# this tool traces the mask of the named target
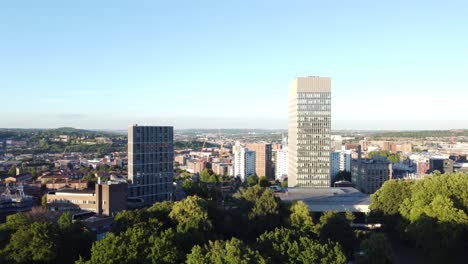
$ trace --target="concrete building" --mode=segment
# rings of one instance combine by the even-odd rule
[[[175,157],[175,162],[180,166],[186,166],[187,162],[187,156],[185,155],[179,155]]]
[[[102,215],[112,216],[121,211],[126,209],[127,203],[127,191],[128,187],[126,183],[116,183],[108,181],[110,182],[96,184],[94,189],[90,189],[78,190],[68,189],[57,191],[52,191],[47,194],[47,207],[53,211],[78,211],[82,210],[89,211]]]
[[[234,158],[233,162],[234,172],[234,177],[240,177],[243,182],[249,176],[254,176],[256,171],[255,169],[256,161],[256,152],[243,147],[240,147],[240,143],[233,147]]]
[[[276,156],[276,172],[275,170],[276,175],[276,179],[281,181],[288,177],[288,149],[287,138],[284,138],[283,141],[282,148],[277,151]]]
[[[128,128],[128,178],[131,183],[129,187],[129,197],[134,198],[140,198],[144,200],[145,204],[150,205],[158,201],[170,200],[171,198],[174,173],[173,163],[174,159],[173,138],[174,134],[173,127],[153,126],[142,126],[134,125]]]
[[[224,163],[212,163],[212,169],[214,173],[221,176],[225,176],[229,175],[229,170],[230,164]]]
[[[429,163],[427,162],[418,162],[417,165],[417,174],[420,175],[424,175],[428,173],[430,168],[429,167]]]
[[[351,175],[352,182],[358,190],[362,192],[367,194],[371,194],[378,190],[382,185],[386,181],[392,178],[392,163],[388,161],[386,157],[381,157],[377,156],[372,159],[362,159],[362,154],[359,148],[358,153],[358,159],[351,162]]]
[[[289,141],[288,146],[289,156],[288,183],[289,187],[313,187],[326,188],[331,186],[330,169],[331,124],[331,79],[326,77],[303,77],[295,79],[290,86],[289,91],[289,105],[288,134]]]
[[[255,152],[255,157],[256,161],[255,170],[257,176],[259,177],[266,176],[268,180],[274,180],[273,170],[272,151],[272,145],[267,143],[257,143],[255,144],[246,144],[246,147],[250,150]]]
[[[410,153],[412,150],[412,144],[410,143],[392,143],[391,146],[391,150],[389,150],[393,153],[403,152],[404,153]]]
[[[454,171],[454,163],[453,161],[449,159],[448,159],[433,158],[429,159],[429,172],[432,173],[437,170],[438,171],[442,173],[453,173]]]

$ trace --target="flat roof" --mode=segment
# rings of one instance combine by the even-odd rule
[[[59,189],[61,190],[47,192],[50,194],[61,195],[92,195],[96,192],[95,191],[94,189],[84,189],[80,190],[72,189]]]
[[[333,187],[331,188],[289,188],[286,193],[279,194],[278,196],[284,201],[296,201],[300,200],[305,202],[309,207],[311,212],[323,212],[327,211],[348,212],[358,212],[365,213],[369,212],[370,196],[361,192],[354,188],[350,187]]]

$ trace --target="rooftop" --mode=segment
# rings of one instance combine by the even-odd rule
[[[95,190],[93,189],[84,189],[80,190],[74,189],[60,189],[62,190],[52,191],[48,193],[51,194],[86,194],[94,194],[95,192]]]
[[[351,187],[341,187],[339,188],[289,188],[287,192],[278,196],[284,201],[293,201],[302,200],[307,204],[312,212],[323,212],[327,211],[348,212],[360,212],[365,213],[369,212],[370,196],[360,192],[356,189]]]

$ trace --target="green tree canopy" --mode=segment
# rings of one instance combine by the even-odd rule
[[[303,233],[308,233],[312,232],[314,225],[313,220],[310,214],[310,210],[308,206],[302,201],[296,201],[291,207],[291,213],[289,218],[291,227],[292,229],[299,230]]]
[[[262,255],[267,259],[269,263],[319,263],[346,263],[346,258],[341,248],[338,244],[331,242],[322,243],[313,240],[306,236],[302,236],[299,232],[284,228],[278,228],[273,231],[267,232],[261,235],[257,240],[258,247]]]
[[[282,182],[281,185],[283,188],[287,188],[288,186],[288,181],[286,180]]]
[[[453,174],[445,174],[438,176],[430,176],[418,181],[414,182],[411,187],[411,193],[409,197],[405,198],[399,210],[404,219],[408,221],[409,223],[405,230],[405,235],[417,246],[433,254],[438,254],[441,259],[453,255],[448,252],[453,252],[466,246],[466,240],[464,239],[468,234],[468,174],[460,173]]]
[[[343,213],[331,212],[325,212],[321,217],[319,222],[316,226],[316,231],[321,241],[325,243],[329,240],[339,243],[343,248],[347,256],[352,256],[352,254],[356,245],[356,236],[350,225],[352,221],[350,218],[350,216]]]
[[[169,217],[177,223],[177,231],[183,233],[197,230],[203,232],[211,230],[212,224],[208,217],[206,201],[201,198],[197,196],[190,196],[185,199],[181,201],[175,203],[169,215]]]
[[[46,222],[36,222],[29,225],[25,225],[23,226],[11,236],[10,243],[1,251],[9,263],[48,263],[55,259],[57,255],[57,250],[58,234],[51,224]]]
[[[372,264],[376,263],[385,264],[391,264],[395,263],[395,259],[393,251],[390,243],[384,234],[380,233],[373,233],[369,238],[362,241],[361,246],[362,254],[357,254],[355,258],[357,264]]]
[[[17,167],[18,166],[14,165],[13,166],[12,165],[8,171],[8,175],[13,176],[17,175],[16,174],[16,171]]]
[[[370,209],[376,211],[380,211],[387,215],[394,215],[399,214],[399,208],[403,201],[411,195],[411,190],[410,190],[412,182],[411,181],[395,180],[389,180],[384,183],[381,188],[371,195],[371,202]]]
[[[198,264],[202,263],[207,264],[213,263],[214,264],[222,263],[231,264],[247,264],[266,263],[262,256],[258,252],[253,250],[238,239],[234,238],[228,241],[209,241],[209,243],[203,247],[199,246],[194,246],[191,252],[187,257],[186,264]]]
[[[253,186],[257,184],[258,182],[258,177],[256,176],[248,176],[247,179],[247,185],[249,186]]]
[[[143,223],[148,221],[149,217],[148,218],[148,213],[144,210],[125,210],[120,212],[115,216],[112,231],[117,234],[121,232],[126,230],[126,229],[135,225],[139,223]]]
[[[61,230],[69,229],[71,228],[73,224],[72,221],[72,216],[70,212],[64,212],[60,217],[57,222]]]
[[[391,163],[396,163],[400,162],[401,159],[400,154],[396,153],[397,154],[393,154],[386,150],[383,150],[379,151],[373,151],[368,153],[367,155],[370,159],[374,157],[374,156],[378,156],[387,157],[388,161],[393,162]]]
[[[263,188],[256,184],[255,186],[247,188],[241,188],[234,196],[244,218],[245,223],[252,235],[260,234],[267,230],[272,230],[280,223],[279,206],[279,201],[274,196],[273,192],[268,188]]]
[[[258,184],[262,187],[266,187],[270,186],[270,183],[266,177],[267,176],[263,176],[259,178]]]
[[[170,212],[171,212],[174,205],[174,203],[170,201],[165,201],[161,202],[158,202],[149,207],[147,211],[149,213],[149,217],[151,218],[155,218],[159,221],[164,224],[171,224],[171,220],[169,216]]]

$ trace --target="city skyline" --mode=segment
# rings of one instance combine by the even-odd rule
[[[67,126],[91,129],[124,129],[132,123],[146,123],[158,125],[172,125],[178,128],[263,128],[281,129],[287,127],[287,84],[296,77],[309,75],[330,76],[334,81],[332,129],[409,130],[467,128],[468,121],[463,115],[464,100],[468,95],[468,77],[463,73],[468,64],[466,15],[468,4],[461,1],[448,3],[392,1],[387,3],[370,1],[340,3],[340,9],[333,2],[297,1],[285,3],[268,1],[268,10],[263,1],[251,3],[183,2],[184,9],[175,3],[143,2],[138,6],[129,3],[101,2],[60,3],[55,1],[36,3],[32,0],[27,7],[22,3],[0,3],[0,26],[6,41],[0,42],[0,69],[4,74],[0,81],[0,91],[3,98],[0,127],[17,128],[50,128]]]

